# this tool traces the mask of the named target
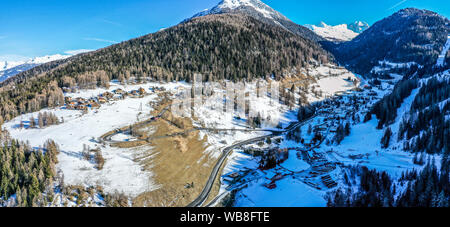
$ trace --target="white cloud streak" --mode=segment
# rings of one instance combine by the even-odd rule
[[[103,43],[117,44],[118,42],[116,41],[103,39],[97,38],[84,38],[84,40],[92,41],[105,42]]]
[[[63,52],[66,54],[73,55],[77,55],[83,53],[94,51],[95,50],[85,49],[81,49],[77,50],[70,50]]]
[[[101,21],[108,24],[114,25],[120,27],[124,26],[123,25],[119,23],[112,21],[104,19],[101,20]]]
[[[395,8],[408,1],[409,0],[403,0],[399,2],[387,9],[387,11],[391,10]]]

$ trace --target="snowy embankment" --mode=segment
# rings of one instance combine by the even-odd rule
[[[326,207],[326,201],[323,197],[325,193],[313,189],[300,181],[290,178],[286,178],[277,182],[277,188],[273,189],[268,189],[260,185],[265,181],[263,180],[258,180],[250,183],[248,188],[242,190],[240,198],[236,200],[236,207]]]
[[[441,67],[443,67],[445,63],[445,59],[446,55],[450,48],[450,35],[448,35],[447,41],[441,53],[438,58],[436,65],[436,66]]]
[[[132,197],[143,192],[154,190],[158,187],[151,181],[152,173],[142,170],[141,166],[133,158],[141,152],[145,152],[138,149],[122,149],[107,147],[100,147],[96,140],[106,132],[132,124],[140,120],[147,119],[152,108],[147,104],[157,98],[156,93],[141,98],[127,98],[123,100],[114,101],[103,105],[97,110],[90,110],[86,115],[77,110],[57,109],[46,109],[39,111],[42,113],[46,111],[53,113],[60,119],[64,118],[64,123],[47,127],[42,129],[26,129],[29,125],[30,116],[37,118],[39,112],[22,115],[4,124],[4,128],[8,130],[13,138],[29,141],[32,146],[37,147],[43,145],[46,140],[51,139],[59,144],[61,150],[57,167],[62,170],[66,184],[75,185],[79,184],[87,186],[96,185],[103,186],[105,192],[120,191]],[[100,94],[106,91],[112,91],[119,88],[129,91],[143,87],[148,93],[151,86],[164,87],[170,91],[183,84],[179,83],[160,84],[152,83],[123,86],[112,82],[110,89],[96,89],[67,94],[65,96],[89,98]],[[95,163],[83,159],[81,154],[84,144],[93,149],[99,146],[105,159],[105,164],[102,170],[96,170]],[[26,124],[24,129],[19,128],[21,120]]]

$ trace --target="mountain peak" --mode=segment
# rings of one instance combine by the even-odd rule
[[[194,15],[191,19],[194,18],[207,15],[214,14],[230,13],[241,12],[245,11],[249,14],[250,10],[260,14],[264,17],[268,19],[278,19],[289,20],[278,12],[274,10],[269,6],[259,0],[222,0],[219,4],[212,8],[204,10],[199,13]]]
[[[339,44],[330,49],[339,61],[346,64],[349,68],[360,74],[367,74],[371,73],[374,67],[378,66],[380,61],[388,61],[394,63],[412,63],[423,66],[435,65],[439,55],[443,51],[450,32],[449,21],[448,19],[434,12],[412,8],[408,8],[399,11],[375,23],[366,31],[350,42]]]
[[[202,11],[196,14],[192,17],[184,21],[185,22],[195,18],[213,14],[224,14],[228,13],[235,14],[243,14],[254,18],[262,22],[282,27],[283,28],[303,37],[315,41],[319,41],[324,40],[318,36],[307,28],[296,24],[286,17],[266,4],[259,0],[222,0],[219,4],[212,8],[207,10]]]
[[[342,24],[334,26],[326,24],[326,23],[322,21],[317,25],[304,25],[307,27],[317,34],[318,35],[330,41],[347,41],[351,40],[359,34],[349,29],[347,24]]]
[[[220,6],[233,9],[241,6],[250,5],[263,4],[265,4],[258,0],[224,0],[218,5]]]
[[[437,13],[427,10],[423,9],[413,8],[405,8],[398,11],[397,14],[409,16],[407,15],[438,15]]]
[[[370,27],[368,23],[363,21],[356,21],[348,25],[348,29],[352,30],[352,31],[357,33],[361,33],[368,29]]]

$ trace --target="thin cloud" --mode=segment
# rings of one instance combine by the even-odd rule
[[[387,9],[387,11],[391,10],[395,8],[408,1],[409,0],[403,0],[399,2]]]
[[[84,38],[84,40],[92,41],[105,42],[103,43],[117,44],[118,42],[116,41],[103,39],[97,38]]]
[[[90,52],[95,50],[85,49],[80,49],[78,50],[70,50],[63,52],[66,54],[73,55],[77,55],[83,53],[85,53]]]
[[[112,21],[104,19],[101,20],[101,21],[108,24],[114,25],[120,27],[124,26],[123,25],[119,23]]]

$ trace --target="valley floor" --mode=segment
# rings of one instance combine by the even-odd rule
[[[393,179],[398,179],[404,171],[416,169],[420,171],[424,167],[413,163],[414,155],[402,150],[402,141],[393,141],[388,149],[382,149],[380,142],[385,130],[376,130],[378,122],[375,116],[369,122],[355,121],[351,120],[354,105],[346,105],[355,96],[359,101],[371,96],[368,104],[358,104],[360,114],[368,111],[370,107],[386,94],[390,93],[393,88],[392,82],[401,78],[397,77],[392,81],[386,80],[379,86],[359,92],[352,91],[335,99],[342,101],[340,106],[332,105],[321,107],[323,111],[301,129],[302,135],[307,141],[303,143],[299,143],[289,140],[284,136],[280,137],[278,143],[264,144],[263,148],[255,146],[249,146],[242,150],[237,150],[230,158],[225,168],[219,196],[211,205],[220,206],[219,200],[225,198],[225,202],[230,201],[229,193],[234,192],[232,199],[234,206],[279,207],[289,206],[298,207],[321,207],[326,206],[325,194],[343,183],[343,173],[347,171],[348,167],[359,165],[380,171],[386,171]],[[261,157],[249,155],[246,150],[256,150],[269,148],[289,150],[289,159],[268,170],[262,170],[260,165]],[[328,142],[333,140],[335,133],[331,132],[339,121],[334,118],[338,115],[352,123],[350,135],[338,145]],[[394,133],[393,138],[397,138],[399,123],[405,113],[407,113],[418,91],[416,88],[399,109],[397,119],[391,127]],[[324,128],[328,129],[323,143],[311,149],[307,140],[313,138],[308,132],[309,124],[313,128]],[[440,156],[437,155],[433,157],[438,167],[440,162]],[[363,118],[364,114],[357,117]]]
[[[253,108],[264,114],[260,128],[250,128],[245,114],[225,114],[211,104],[224,102],[221,98],[226,91],[215,87],[216,96],[208,97],[208,101],[196,107],[189,118],[174,117],[169,100],[176,100],[179,93],[191,86],[185,83],[150,83],[123,85],[114,80],[109,89],[86,90],[75,93],[65,93],[66,97],[90,99],[108,91],[113,92],[118,89],[128,92],[142,88],[148,92],[144,97],[128,98],[111,101],[87,112],[65,108],[41,110],[55,114],[63,123],[42,128],[30,128],[30,117],[37,117],[38,113],[26,114],[3,124],[13,138],[25,140],[38,149],[47,139],[53,139],[61,148],[58,167],[64,176],[65,183],[69,185],[100,186],[108,193],[121,192],[132,198],[134,206],[185,206],[199,194],[222,150],[238,142],[270,134],[269,130],[281,130],[297,120],[297,109],[266,97],[255,98]],[[399,144],[394,144],[387,150],[381,149],[380,141],[384,131],[375,130],[377,119],[364,123],[352,121],[352,133],[337,146],[330,143],[335,134],[334,130],[340,118],[349,120],[356,106],[349,105],[351,98],[358,100],[359,118],[378,100],[392,90],[394,83],[400,76],[377,87],[355,91],[355,85],[363,87],[368,83],[360,78],[356,85],[353,81],[358,77],[342,68],[331,66],[320,66],[303,72],[314,78],[312,82],[297,78],[286,79],[282,85],[287,88],[296,87],[296,100],[301,98],[297,93],[303,91],[310,103],[325,100],[334,100],[329,104],[321,107],[317,115],[301,127],[303,143],[288,140],[284,134],[262,143],[248,145],[234,151],[223,168],[223,174],[216,182],[207,200],[210,205],[221,205],[221,201],[236,190],[234,206],[326,206],[324,195],[342,182],[342,174],[348,165],[363,165],[374,169],[386,171],[396,177],[404,170],[421,167],[413,164],[411,155],[402,151]],[[266,151],[270,149],[287,149],[290,157],[275,167],[264,170],[260,168],[260,157],[247,154],[248,149]],[[85,159],[83,150],[101,149],[105,162],[103,169],[98,169],[95,162]],[[307,128],[324,128],[325,137],[318,145],[312,142],[313,136]],[[399,110],[399,120],[414,98],[415,90]],[[256,83],[247,83],[245,92],[256,91]],[[162,119],[148,120],[160,114]],[[393,127],[394,134],[399,130],[396,123]],[[362,105],[362,100],[369,101]]]

